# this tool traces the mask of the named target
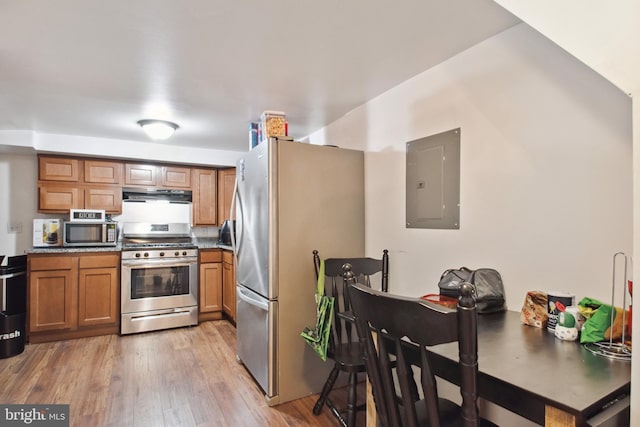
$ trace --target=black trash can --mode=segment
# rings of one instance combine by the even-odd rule
[[[27,277],[26,273],[27,267],[27,255],[22,255],[8,258],[7,266],[0,266],[1,303],[0,310],[0,359],[14,356],[23,352],[25,344],[26,334],[26,309]]]

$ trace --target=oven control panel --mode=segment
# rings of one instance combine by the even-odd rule
[[[125,260],[150,259],[177,259],[197,257],[198,251],[197,249],[171,248],[164,248],[160,249],[150,249],[130,250],[122,252],[122,259]]]

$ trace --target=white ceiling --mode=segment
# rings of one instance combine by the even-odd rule
[[[147,141],[135,121],[148,117],[171,120],[182,126],[167,144],[242,151],[248,148],[248,124],[258,119],[263,110],[286,111],[290,134],[298,140],[387,90],[475,44],[520,22],[491,0],[225,0],[19,0],[0,0],[0,130],[32,130],[36,132]]]

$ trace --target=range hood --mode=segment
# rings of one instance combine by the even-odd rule
[[[165,238],[186,237],[190,237],[191,228],[189,223],[158,223],[136,222],[127,222],[123,224],[123,236],[126,238]]]
[[[123,189],[123,201],[132,202],[158,202],[181,203],[192,203],[192,190],[186,190],[165,189],[145,188],[132,188],[128,187]]]
[[[148,189],[140,188],[123,188],[123,197],[122,214],[120,220],[123,224],[123,236],[139,235],[168,237],[189,235],[191,230],[192,216],[192,192],[188,190]]]

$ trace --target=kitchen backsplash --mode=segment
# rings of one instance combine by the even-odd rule
[[[192,227],[192,234],[194,237],[205,238],[217,238],[219,234],[219,227],[197,226],[199,227]]]

